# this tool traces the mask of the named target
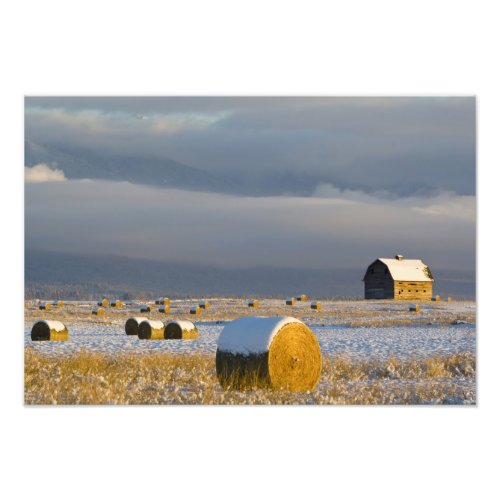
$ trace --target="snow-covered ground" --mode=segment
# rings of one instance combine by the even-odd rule
[[[375,327],[350,327],[304,321],[317,336],[323,355],[341,355],[357,360],[373,358],[381,360],[391,357],[402,359],[414,359],[431,357],[437,355],[448,355],[460,352],[475,353],[476,345],[476,332],[475,325],[470,323],[425,325],[410,325]],[[204,321],[196,322],[199,332],[199,338],[194,340],[140,340],[135,336],[126,336],[124,328],[124,322],[104,323],[75,321],[65,321],[69,331],[69,340],[64,342],[32,342],[30,338],[31,328],[34,322],[26,322],[24,331],[25,345],[47,354],[66,355],[82,349],[111,354],[121,352],[156,352],[160,351],[176,353],[215,353],[217,348],[217,340],[225,322],[212,322]]]

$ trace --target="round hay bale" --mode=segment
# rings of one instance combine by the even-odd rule
[[[298,301],[302,301],[303,302],[307,301],[308,298],[306,294],[303,294],[296,297],[297,302]]]
[[[140,312],[151,312],[151,307],[148,305],[142,305],[140,308]]]
[[[190,310],[190,314],[194,314],[196,315],[201,314],[202,311],[200,307],[198,306],[193,306]]]
[[[42,320],[35,323],[32,328],[31,333],[31,341],[64,341],[68,340],[68,329],[62,322],[58,321],[51,320],[51,321],[46,320]]]
[[[447,300],[448,302],[452,302],[453,300],[453,298],[452,297],[448,297]]]
[[[223,388],[242,389],[256,387],[279,389],[298,392],[313,390],[320,378],[322,362],[321,351],[316,337],[306,325],[297,319],[289,317],[241,317],[226,325],[219,336],[216,355],[216,369],[218,380]]]
[[[168,305],[162,305],[161,307],[160,305],[159,312],[162,313],[166,314],[170,313],[170,306]]]
[[[52,308],[52,304],[43,302],[39,304],[39,309],[42,310],[50,310]]]
[[[102,300],[98,301],[97,305],[101,307],[109,307],[110,305],[110,301],[108,299],[104,298]]]
[[[164,333],[165,327],[163,322],[146,319],[139,323],[138,334],[139,339],[156,340],[164,339]]]
[[[53,306],[58,307],[59,307],[63,306],[63,301],[59,299],[55,299],[52,304]]]
[[[110,302],[111,307],[120,308],[121,308],[123,304],[122,303],[120,300],[114,300]]]
[[[442,298],[438,295],[435,296],[431,298],[433,299],[430,300],[435,301],[440,301],[441,299]]]
[[[199,306],[201,309],[205,309],[205,310],[210,308],[210,305],[208,301],[206,300],[202,300],[201,302],[200,300]]]
[[[311,309],[316,310],[320,310],[322,306],[320,302],[316,301],[315,301],[311,303]]]
[[[420,309],[420,305],[416,304],[414,304],[410,306],[409,311],[414,312],[420,312],[421,308]]]
[[[164,339],[195,339],[199,336],[197,327],[190,321],[185,321],[178,320],[169,322],[165,327]]]
[[[142,321],[146,321],[148,319],[145,317],[132,317],[128,319],[127,320],[125,324],[125,333],[128,335],[138,335],[139,327],[139,326]]]
[[[248,307],[257,308],[261,305],[260,304],[259,300],[255,299],[251,299],[248,303]]]
[[[295,305],[296,301],[296,298],[294,297],[290,297],[286,299],[286,305],[290,305],[291,306]]]
[[[93,308],[92,309],[92,314],[95,315],[104,315],[104,309],[100,307],[95,307]]]

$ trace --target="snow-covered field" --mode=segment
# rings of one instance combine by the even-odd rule
[[[448,355],[461,352],[474,353],[476,345],[475,325],[467,323],[457,324],[448,324],[377,327],[352,327],[307,323],[317,337],[323,354],[332,356],[341,355],[357,360],[375,358],[380,360],[395,357],[399,359],[414,359],[431,357],[437,355]],[[25,343],[40,352],[57,355],[68,355],[81,349],[111,354],[119,352],[154,352],[162,351],[176,353],[216,353],[217,339],[225,323],[209,322],[196,322],[199,332],[199,338],[195,340],[140,340],[135,336],[126,336],[123,324],[102,324],[77,321],[65,323],[69,330],[69,340],[64,342],[31,342],[30,335],[32,323],[25,323]]]

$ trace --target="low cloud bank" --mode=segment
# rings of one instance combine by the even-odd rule
[[[65,181],[66,179],[65,175],[63,171],[59,169],[50,167],[46,164],[38,164],[32,167],[25,167],[25,183],[35,183],[54,182]]]
[[[160,189],[120,182],[69,180],[63,183],[26,184],[26,247],[79,253],[114,254],[158,260],[241,268],[256,266],[272,266],[302,268],[349,268],[367,264],[376,257],[401,253],[410,258],[423,258],[429,265],[450,268],[475,269],[475,197],[445,193],[429,198],[391,199],[355,191],[340,191],[333,186],[323,186],[314,197],[242,197],[168,189]]]

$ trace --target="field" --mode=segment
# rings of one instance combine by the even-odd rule
[[[172,301],[170,314],[162,315],[152,303],[152,313],[139,313],[140,302],[125,303],[122,309],[106,308],[105,316],[91,316],[91,302],[70,302],[49,311],[40,311],[34,303],[25,303],[25,404],[476,404],[475,358],[476,340],[475,318],[476,306],[474,302],[422,302],[420,313],[409,312],[409,303],[386,301],[323,301],[321,311],[310,310],[310,301],[286,307],[284,300],[261,299],[261,307],[255,310],[248,308],[246,299],[210,299],[211,308],[194,317],[188,310],[197,300]],[[318,338],[323,357],[321,381],[313,392],[298,394],[267,390],[223,391],[217,381],[214,362],[218,336],[225,323],[243,315],[289,315],[303,320]],[[124,323],[128,317],[141,315],[154,319],[189,319],[197,325],[200,335],[196,340],[145,341],[124,334]],[[30,328],[37,319],[59,319],[67,325],[71,336],[67,342],[31,342]]]

